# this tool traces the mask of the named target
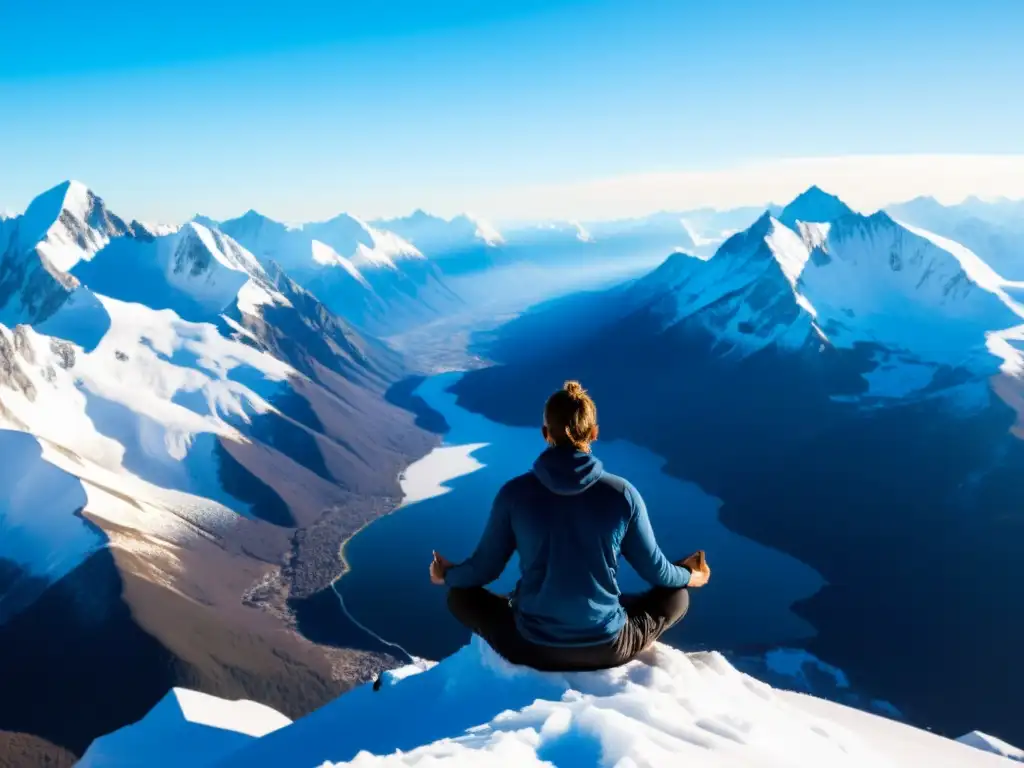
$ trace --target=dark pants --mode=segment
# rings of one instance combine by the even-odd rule
[[[523,638],[516,627],[512,608],[507,597],[499,596],[481,587],[471,588],[451,588],[448,593],[448,606],[455,618],[472,631],[480,636],[496,651],[508,661],[544,671],[585,671],[612,668],[626,663],[661,637],[664,632],[682,619],[689,606],[688,589],[655,588],[638,595],[623,595],[620,600],[627,613],[627,620],[617,637],[606,643],[590,646],[551,646],[534,644]]]

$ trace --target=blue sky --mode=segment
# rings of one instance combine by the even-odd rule
[[[613,216],[619,206],[666,208],[700,201],[701,174],[727,174],[754,164],[763,181],[777,175],[778,159],[818,158],[827,165],[853,155],[1021,155],[1024,151],[1024,4],[1018,0],[848,2],[635,0],[612,2],[572,0],[441,0],[308,3],[217,0],[144,3],[113,0],[97,3],[0,1],[0,209],[20,210],[41,190],[69,176],[84,181],[126,215],[174,221],[198,212],[224,218],[252,207],[283,219],[313,219],[347,209],[368,216],[405,212],[419,206],[449,214],[465,208],[498,218],[541,214]],[[728,174],[738,203],[776,191]],[[644,183],[651,174],[676,178],[667,187]],[[617,196],[601,198],[598,190],[617,185]],[[859,180],[883,193],[886,181]],[[1014,193],[1013,178],[993,190]],[[815,171],[828,178],[832,164]]]

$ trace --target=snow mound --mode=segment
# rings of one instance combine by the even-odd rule
[[[187,689],[173,688],[142,720],[95,740],[78,764],[79,768],[112,768],[116,766],[136,766],[140,764],[140,755],[145,754],[145,764],[148,768],[206,764],[243,746],[248,742],[290,724],[290,719],[269,707],[248,700],[230,701]]]
[[[719,653],[686,653],[658,644],[624,667],[601,672],[560,674],[542,673],[508,664],[477,638],[468,646],[439,664],[421,662],[384,675],[378,692],[368,685],[345,695],[320,710],[245,747],[212,766],[244,768],[287,765],[368,768],[375,766],[517,766],[616,766],[620,768],[655,766],[811,768],[853,766],[887,767],[932,765],[968,768],[1003,765],[999,758],[917,729],[811,697],[779,691],[736,670]]]
[[[973,731],[958,738],[957,741],[980,750],[993,753],[1007,758],[1012,761],[1024,763],[1024,750],[1015,747],[999,739],[979,731]]]

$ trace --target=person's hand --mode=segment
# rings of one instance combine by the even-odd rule
[[[710,578],[711,572],[706,560],[705,554],[702,549],[678,563],[692,572],[687,586],[691,588],[699,588],[707,584]]]
[[[431,582],[436,585],[444,585],[445,581],[445,575],[449,569],[453,566],[453,563],[434,551],[432,560],[429,570]]]

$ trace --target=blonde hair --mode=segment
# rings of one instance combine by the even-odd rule
[[[545,405],[544,418],[550,440],[557,446],[572,446],[581,451],[588,451],[597,426],[597,410],[593,400],[578,381],[571,380],[565,382],[563,388],[550,396]]]

